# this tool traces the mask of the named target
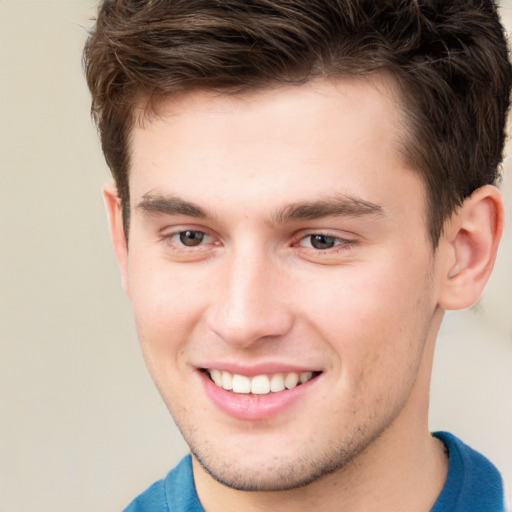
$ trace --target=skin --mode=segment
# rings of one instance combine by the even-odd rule
[[[441,446],[427,431],[428,394],[435,339],[445,308],[466,307],[477,299],[491,270],[501,230],[502,213],[499,195],[493,187],[485,187],[473,195],[447,224],[435,254],[426,229],[425,190],[420,178],[405,162],[399,150],[404,123],[391,84],[386,78],[315,81],[299,87],[286,87],[233,97],[199,91],[160,101],[154,114],[141,115],[133,130],[130,173],[131,213],[128,251],[123,233],[119,203],[114,186],[104,189],[114,244],[126,292],[132,301],[143,354],[154,381],[192,451],[195,485],[206,510],[352,510],[429,510],[443,486],[448,465]],[[255,366],[296,366],[321,372],[298,399],[271,418],[253,420],[234,418],[216,406],[205,391],[202,368],[224,364],[250,373]],[[205,235],[199,245],[186,246],[180,235],[188,230]],[[333,247],[313,246],[313,235],[327,236]]]

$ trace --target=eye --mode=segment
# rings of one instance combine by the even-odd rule
[[[189,247],[197,246],[206,241],[209,241],[211,237],[210,237],[201,231],[191,230],[186,230],[173,234],[171,237],[172,240],[178,242],[182,245]]]
[[[175,262],[193,262],[205,260],[213,256],[218,252],[215,250],[221,247],[222,243],[215,232],[209,232],[209,228],[202,229],[202,226],[195,226],[191,225],[187,226],[178,226],[170,226],[160,232],[160,236],[157,241],[162,244],[163,256]]]
[[[313,234],[305,237],[301,240],[300,245],[304,247],[311,247],[318,250],[327,250],[339,245],[342,243],[342,240],[336,237],[331,236],[323,234]]]

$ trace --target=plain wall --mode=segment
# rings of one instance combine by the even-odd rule
[[[100,190],[108,175],[89,114],[89,99],[81,67],[81,50],[97,4],[92,0],[0,0],[0,507],[0,512],[98,512],[121,509],[141,490],[166,473],[187,450],[147,374],[139,350],[128,301],[122,293],[106,227]],[[512,489],[512,178],[508,164],[503,190],[508,202],[507,229],[494,276],[480,305],[467,312],[449,314],[441,330],[432,388],[431,429],[448,429],[491,458],[502,471],[508,486]],[[502,11],[512,27],[509,1]]]

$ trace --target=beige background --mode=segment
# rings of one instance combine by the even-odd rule
[[[122,294],[104,220],[100,189],[108,175],[89,115],[89,100],[80,65],[81,49],[97,3],[93,0],[0,0],[0,512],[96,512],[121,510],[133,496],[166,472],[187,451],[147,374],[138,349],[129,304]],[[509,169],[503,189],[508,201],[507,230],[495,275],[478,309],[449,315],[442,329],[432,389],[431,429],[449,429],[491,458],[501,468],[510,490],[512,486],[512,226],[512,173]],[[510,2],[502,11],[512,27]]]

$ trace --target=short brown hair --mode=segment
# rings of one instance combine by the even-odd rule
[[[92,99],[92,112],[99,129],[104,154],[115,179],[122,204],[126,237],[128,233],[129,207],[129,137],[134,121],[133,110],[141,94],[159,98],[196,88],[212,89],[231,94],[287,83],[299,84],[321,76],[337,77],[385,72],[391,74],[398,86],[409,134],[403,144],[406,159],[421,175],[426,185],[429,214],[428,229],[435,248],[445,221],[474,190],[486,184],[495,184],[498,178],[504,143],[504,132],[510,92],[511,72],[506,41],[495,3],[489,0],[104,0],[84,51],[84,65]]]

